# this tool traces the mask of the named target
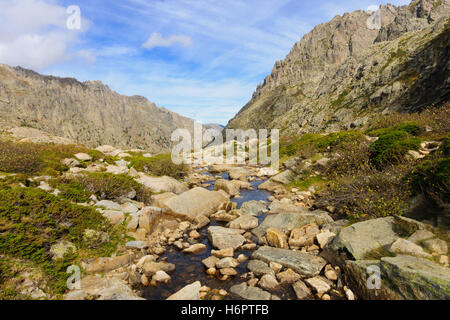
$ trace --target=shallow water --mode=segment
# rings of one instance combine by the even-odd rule
[[[224,289],[228,291],[230,287],[246,280],[239,279],[241,275],[248,272],[247,265],[249,260],[240,263],[236,270],[239,274],[226,281],[222,281],[212,276],[207,275],[202,260],[210,256],[212,248],[208,240],[207,233],[208,227],[218,225],[225,227],[226,223],[211,221],[210,224],[199,231],[202,236],[199,242],[207,245],[207,250],[201,254],[185,254],[174,249],[170,245],[168,250],[163,257],[167,257],[167,262],[175,264],[176,268],[174,273],[171,275],[172,279],[169,284],[162,284],[157,287],[148,287],[144,288],[143,297],[147,299],[158,300],[165,299],[185,286],[199,280],[203,286],[207,286],[213,289]],[[254,200],[261,200],[266,201],[271,194],[269,192],[256,188],[265,181],[259,180],[252,181],[253,190],[241,190],[241,198],[231,200],[237,204],[239,209],[244,202]],[[295,298],[293,290],[289,288],[276,294],[283,299],[290,299]],[[243,250],[235,252],[235,257],[243,253],[248,259],[254,251],[246,251]],[[207,181],[210,186],[206,189],[214,190],[214,181]],[[264,220],[266,214],[260,213],[258,219],[260,223]],[[221,175],[224,179],[229,179],[228,172]],[[203,172],[204,175],[211,175],[207,172]]]

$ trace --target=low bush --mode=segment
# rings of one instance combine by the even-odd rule
[[[163,154],[155,156],[149,158],[142,155],[133,155],[130,160],[130,168],[133,167],[137,170],[151,175],[158,176],[170,176],[177,179],[180,179],[184,177],[188,171],[188,166],[184,164],[177,164],[173,163],[171,158],[171,154]]]

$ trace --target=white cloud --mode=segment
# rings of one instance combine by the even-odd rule
[[[70,47],[78,42],[78,35],[88,27],[88,21],[82,20],[82,30],[68,30],[66,23],[69,16],[66,11],[66,8],[57,4],[54,0],[16,0],[14,1],[0,1],[0,62],[14,66],[19,65],[28,68],[39,70],[61,62],[67,61],[76,58],[83,58],[84,53],[73,50]]]
[[[144,48],[148,49],[152,49],[156,47],[169,47],[176,44],[180,44],[184,46],[184,47],[188,47],[192,45],[192,40],[190,37],[183,35],[171,35],[165,38],[160,34],[158,33],[152,33],[148,40],[142,45]]]

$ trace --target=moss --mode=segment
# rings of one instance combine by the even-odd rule
[[[76,180],[64,178],[54,179],[49,181],[50,186],[59,190],[60,191],[59,197],[68,200],[79,203],[83,203],[88,202],[90,197],[92,193],[86,190],[82,184]]]
[[[327,183],[326,182],[321,176],[314,176],[304,179],[300,180],[296,180],[288,184],[288,187],[295,188],[297,188],[302,191],[308,190],[311,186],[322,186]]]

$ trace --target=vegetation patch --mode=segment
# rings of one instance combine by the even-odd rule
[[[158,176],[170,176],[177,179],[180,179],[184,177],[188,171],[188,166],[185,164],[177,164],[173,163],[171,158],[171,154],[163,154],[155,156],[149,158],[142,155],[134,155],[129,159],[130,163],[129,168],[133,167],[138,171],[144,172],[151,175]]]

